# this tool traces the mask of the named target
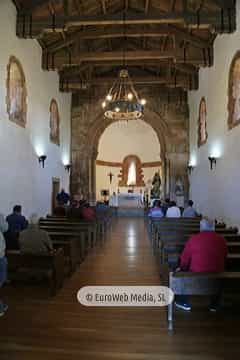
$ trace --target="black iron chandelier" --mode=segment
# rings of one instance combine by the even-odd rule
[[[140,99],[134,87],[133,81],[130,79],[129,73],[125,64],[125,54],[127,46],[126,25],[126,14],[124,11],[123,16],[123,28],[124,36],[123,59],[123,67],[120,71],[118,77],[108,92],[106,98],[102,103],[102,107],[104,110],[104,114],[105,118],[112,120],[133,120],[143,118],[144,114],[144,107],[146,103],[146,99]]]
[[[118,78],[110,89],[105,99],[102,103],[102,107],[104,110],[104,116],[109,119],[114,120],[130,120],[139,119],[143,117],[144,113],[144,106],[146,103],[146,99],[139,99],[138,95],[135,89],[132,81],[130,77],[127,69],[123,69],[119,71],[119,76]]]

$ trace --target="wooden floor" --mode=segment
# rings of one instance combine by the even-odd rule
[[[164,360],[178,360],[239,359],[240,351],[240,316],[230,311],[217,314],[211,314],[204,308],[198,308],[187,314],[176,310],[176,330],[174,334],[168,334],[166,323],[166,310],[161,308],[89,308],[81,306],[77,301],[77,292],[82,286],[95,284],[102,285],[159,285],[159,277],[156,264],[146,232],[143,219],[120,219],[113,227],[105,244],[92,252],[74,275],[66,280],[64,287],[60,293],[54,298],[47,298],[44,290],[34,286],[18,286],[8,285],[1,293],[9,304],[9,311],[5,316],[0,318],[0,360],[74,360],[78,359],[89,360],[108,360],[112,359],[145,360],[159,359]]]

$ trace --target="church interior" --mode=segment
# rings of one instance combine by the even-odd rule
[[[240,313],[240,224],[239,171],[240,99],[240,0],[0,0],[0,151],[4,158],[0,159],[1,186],[0,223],[0,359],[5,360],[101,360],[214,360],[237,359],[240,354],[239,333]],[[96,300],[102,290],[104,302]],[[83,301],[81,291],[89,287]]]

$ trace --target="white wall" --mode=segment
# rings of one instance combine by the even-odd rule
[[[70,141],[70,122],[71,100],[70,95],[62,94],[58,91],[59,81],[57,73],[51,72],[42,72],[41,67],[41,58],[42,52],[38,43],[33,40],[17,39],[16,34],[16,10],[11,0],[0,0],[0,42],[1,46],[0,55],[0,171],[1,196],[0,211],[7,215],[14,204],[22,204],[25,215],[30,215],[33,211],[43,216],[50,211],[51,203],[51,185],[53,176],[60,178],[61,185],[68,188],[69,184],[69,177],[63,166],[63,158],[69,161]],[[6,108],[6,90],[7,66],[11,55],[16,56],[21,63],[25,74],[27,90],[27,122],[25,130],[9,120]],[[52,98],[57,99],[60,116],[60,125],[61,143],[60,147],[49,142],[49,106]],[[45,170],[39,166],[35,148],[40,148],[47,156]]]
[[[228,82],[230,65],[235,54],[240,48],[240,2],[237,2],[237,19],[238,29],[234,34],[218,36],[215,42],[214,49],[214,67],[206,69],[200,70],[199,89],[197,92],[191,92],[189,96],[190,116],[190,156],[196,163],[196,167],[190,178],[190,195],[197,204],[199,210],[209,216],[224,220],[229,224],[240,226],[240,215],[239,211],[240,205],[240,168],[239,164],[240,154],[240,126],[236,127],[229,131],[227,122],[228,116],[227,108],[228,102]],[[207,123],[208,139],[207,143],[198,149],[197,144],[197,133],[198,107],[202,96],[205,96],[207,107]],[[209,167],[208,155],[217,154],[218,152],[221,157],[217,160],[216,170],[210,172]]]
[[[140,158],[141,162],[151,162],[160,161],[160,145],[156,134],[150,125],[141,120],[125,122],[117,122],[109,126],[105,131],[100,139],[98,153],[98,160],[122,163],[125,157],[129,155],[136,155]],[[101,189],[109,189],[111,193],[119,188],[118,185],[120,170],[121,169],[116,167],[100,166],[98,164],[96,173],[97,177],[96,178],[97,197],[99,200]],[[151,168],[143,168],[144,179],[145,183],[153,178],[155,172],[159,170],[159,168],[153,167]],[[109,177],[107,176],[111,171],[114,175],[111,187],[109,181]],[[121,187],[120,192],[126,192],[128,188]],[[137,187],[135,190],[139,190]]]

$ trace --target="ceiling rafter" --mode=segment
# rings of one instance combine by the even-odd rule
[[[28,16],[25,14],[18,14],[17,23],[17,33],[19,37],[27,37],[28,33],[30,37],[37,37],[44,32],[56,32],[68,29],[69,27],[90,26],[125,25],[142,25],[146,24],[150,25],[157,24],[179,24],[187,26],[188,28],[203,29],[215,28],[218,32],[221,28],[222,20],[227,24],[230,16],[228,12],[221,13],[214,11],[202,12],[200,18],[196,12],[187,11],[185,12],[168,12],[164,13],[150,12],[146,14],[129,12],[125,13],[127,18],[123,19],[122,12],[115,14],[108,13],[104,15],[81,16],[77,15],[73,16],[43,16],[39,17],[33,16]],[[235,23],[232,21],[231,30],[232,32],[235,28]],[[31,32],[28,30],[31,24]]]
[[[86,30],[77,32],[70,36],[68,36],[64,42],[60,41],[57,42],[48,46],[48,52],[54,52],[58,51],[67,46],[69,46],[78,41],[86,39],[86,40],[95,39],[111,39],[125,37],[160,37],[164,36],[173,35],[180,41],[184,39],[192,45],[197,47],[204,48],[211,46],[211,43],[196,36],[192,35],[187,32],[172,26],[162,25],[155,30],[149,29],[145,29],[127,30],[125,35],[121,30],[111,30],[109,29],[92,31],[94,30]]]

